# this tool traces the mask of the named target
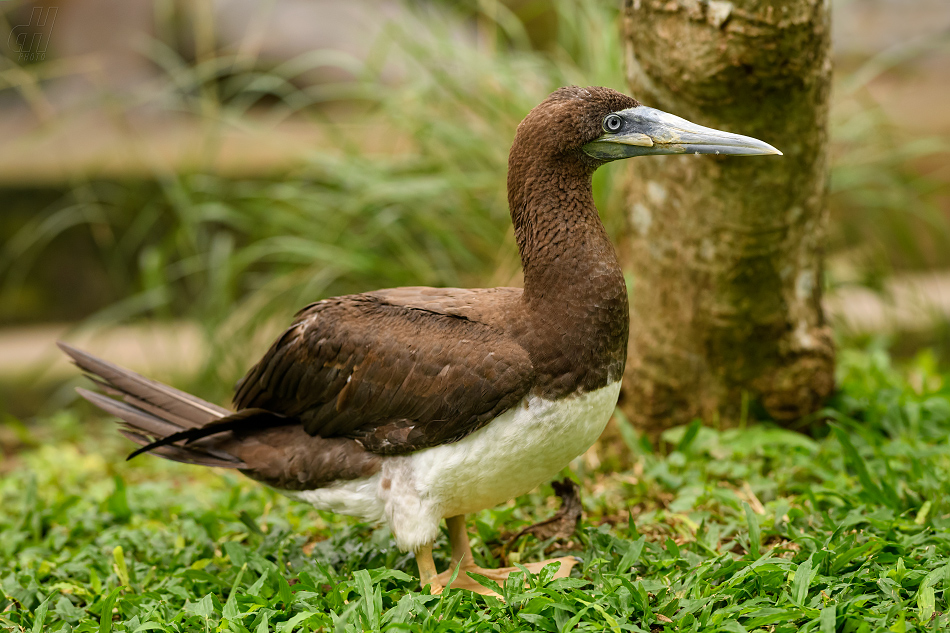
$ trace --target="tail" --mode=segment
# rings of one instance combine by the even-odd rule
[[[212,427],[218,422],[233,415],[231,411],[98,358],[59,341],[58,346],[106,393],[114,398],[80,388],[76,391],[84,398],[101,409],[120,418],[123,424],[122,434],[148,451],[171,460],[189,464],[238,469],[248,468],[244,461],[221,448],[229,443],[220,436],[202,437],[198,429]],[[193,435],[200,438],[184,444],[164,443],[182,440]]]

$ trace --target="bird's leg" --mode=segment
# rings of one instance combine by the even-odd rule
[[[452,553],[450,572],[461,563],[463,567],[474,567],[474,558],[472,554],[470,542],[466,527],[465,515],[458,515],[446,519],[446,523],[448,530]]]
[[[478,582],[466,572],[473,572],[503,584],[510,574],[521,570],[516,567],[493,569],[482,568],[476,565],[472,554],[464,514],[446,519],[452,551],[452,559],[449,569],[437,576],[437,581],[443,586],[450,586],[454,588],[463,588],[484,595],[498,595]],[[567,577],[577,560],[573,557],[563,557],[523,565],[531,572],[537,574],[547,563],[560,562],[561,564],[553,578]],[[449,585],[456,567],[461,567],[455,580]]]
[[[445,584],[439,581],[432,553],[432,544],[419,547],[415,554],[420,577],[420,584],[423,589],[426,585],[430,585],[431,595],[440,594]]]

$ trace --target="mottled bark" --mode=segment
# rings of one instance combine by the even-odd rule
[[[633,95],[644,103],[708,126],[760,138],[785,152],[783,157],[664,156],[630,160],[632,177],[627,216],[628,230],[622,248],[625,268],[633,271],[631,342],[622,405],[629,416],[651,434],[696,417],[726,425],[739,419],[746,403],[760,403],[777,421],[791,421],[816,410],[833,388],[834,347],[821,307],[822,243],[826,221],[827,125],[831,72],[828,5],[821,0],[707,0],[626,0],[624,19],[628,79]]]

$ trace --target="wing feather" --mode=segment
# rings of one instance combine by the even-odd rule
[[[398,454],[453,441],[473,432],[524,397],[534,380],[534,369],[527,353],[495,326],[466,317],[458,299],[445,311],[439,311],[431,288],[424,307],[393,302],[374,294],[343,296],[309,305],[238,385],[234,401],[237,409],[258,408],[299,419],[307,433],[324,437],[347,437],[357,439],[373,452]]]

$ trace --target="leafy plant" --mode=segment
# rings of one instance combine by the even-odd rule
[[[950,625],[946,592],[950,584],[950,408],[946,380],[925,353],[906,369],[894,368],[882,353],[848,350],[841,356],[841,396],[825,414],[839,419],[834,431],[819,439],[764,425],[719,432],[699,425],[672,430],[665,437],[668,453],[644,449],[635,434],[628,434],[635,456],[631,470],[605,473],[579,464],[587,519],[569,547],[583,562],[569,579],[552,580],[547,573],[497,587],[505,602],[452,589],[436,597],[419,592],[412,557],[397,550],[387,531],[314,510],[237,476],[147,458],[123,463],[125,444],[110,426],[93,425],[79,412],[62,413],[52,432],[41,425],[35,448],[7,463],[0,491],[0,625],[15,631],[172,630],[293,631],[329,630],[494,631],[534,630],[854,632],[940,630]],[[549,513],[545,490],[476,516],[475,554],[481,564],[494,565],[500,552],[513,562],[542,558],[547,545],[529,536],[505,546],[500,531],[514,532]],[[437,543],[438,566],[447,565],[447,541]]]

